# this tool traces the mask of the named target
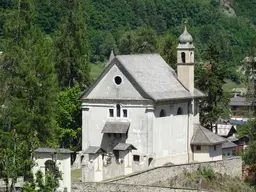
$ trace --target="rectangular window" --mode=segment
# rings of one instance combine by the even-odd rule
[[[123,109],[123,117],[127,117],[127,109]]]
[[[218,150],[217,149],[216,145],[214,145],[214,151]]]
[[[109,109],[109,117],[114,117],[114,109]]]
[[[199,151],[201,151],[201,146],[196,146],[196,150]]]
[[[133,161],[138,162],[140,161],[140,156],[138,155],[133,155]]]

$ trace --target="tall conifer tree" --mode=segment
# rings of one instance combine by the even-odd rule
[[[4,51],[0,58],[0,78],[5,78],[0,85],[0,90],[4,90],[4,94],[1,94],[0,101],[0,177],[3,178],[6,184],[6,191],[14,191],[14,186],[17,180],[18,176],[28,176],[32,165],[30,158],[30,153],[36,148],[39,139],[41,145],[48,145],[53,143],[55,128],[55,110],[57,86],[57,79],[54,72],[53,53],[53,43],[34,25],[34,0],[16,0],[8,11],[4,23],[4,34],[5,38],[4,45]],[[11,178],[11,183],[8,182]]]
[[[88,62],[88,49],[86,28],[84,16],[82,9],[82,5],[81,0],[74,0],[72,1],[66,0],[65,3],[67,6],[68,14],[56,35],[55,48],[56,46],[56,72],[58,73],[58,77],[59,85],[61,89],[69,87],[73,87],[77,82],[82,88],[88,85],[90,80],[89,71],[90,73]]]
[[[216,121],[221,115],[224,111],[225,108],[228,108],[228,101],[229,103],[228,95],[224,91],[222,87],[225,82],[225,78],[228,78],[228,67],[227,63],[228,59],[225,54],[228,46],[225,41],[220,34],[216,33],[216,37],[213,37],[209,43],[206,53],[207,53],[206,58],[209,61],[203,65],[197,66],[196,81],[196,85],[199,89],[207,94],[207,97],[202,100],[200,107],[201,123],[206,126],[213,130],[213,125]]]
[[[5,50],[2,56],[1,69],[1,73],[8,77],[2,85],[1,83],[1,89],[7,90],[6,96],[1,101],[1,105],[4,106],[4,110],[1,110],[1,129],[5,131],[10,131],[15,129],[17,133],[27,136],[37,131],[39,139],[43,143],[48,143],[53,137],[54,130],[56,129],[55,124],[55,110],[57,87],[56,76],[54,72],[54,65],[53,61],[54,55],[53,46],[51,40],[46,38],[44,34],[36,27],[34,25],[34,0],[18,0],[12,10],[13,17],[6,21],[5,28],[7,40],[5,44]],[[12,19],[17,17],[16,22]],[[13,25],[10,24],[13,21]]]

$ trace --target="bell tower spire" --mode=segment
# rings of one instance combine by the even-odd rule
[[[192,93],[194,92],[194,50],[195,48],[193,44],[193,40],[192,36],[188,33],[186,25],[186,22],[183,33],[179,36],[179,43],[177,49],[177,68],[178,78],[185,87]]]

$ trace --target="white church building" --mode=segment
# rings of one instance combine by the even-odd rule
[[[194,50],[193,39],[185,27],[183,34],[179,38],[179,43],[177,49],[177,73],[169,66],[159,54],[111,55],[110,59],[102,73],[93,85],[81,95],[82,105],[82,143],[83,157],[82,161],[83,175],[83,181],[101,181],[110,178],[170,163],[175,164],[179,164],[197,161],[210,161],[222,159],[222,143],[226,140],[199,125],[199,100],[205,95],[194,87]]]

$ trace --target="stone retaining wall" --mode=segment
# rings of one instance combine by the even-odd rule
[[[184,171],[191,172],[198,170],[201,166],[201,168],[206,167],[211,167],[215,173],[216,172],[217,172],[224,175],[224,174],[228,175],[232,177],[237,177],[242,178],[242,162],[241,157],[235,157],[231,158],[218,161],[207,162],[199,163],[195,163],[179,165],[175,165],[158,167],[148,170],[137,173],[132,174],[124,177],[108,181],[106,182],[117,183],[126,184],[151,185],[157,182],[165,180],[174,177],[183,173]]]
[[[194,192],[199,191],[196,189],[175,189],[156,187],[151,186],[135,185],[120,184],[114,183],[73,183],[72,190],[72,192],[118,192],[116,191],[121,192]]]
[[[125,192],[192,192],[199,191],[201,190],[195,189],[168,188],[155,187],[151,185],[155,183],[161,181],[177,176],[185,171],[192,172],[204,167],[211,167],[215,173],[216,172],[228,175],[232,177],[237,177],[242,178],[242,161],[240,157],[233,157],[235,158],[226,159],[219,161],[208,162],[200,163],[195,163],[179,165],[166,166],[158,167],[126,176],[117,179],[109,180],[104,182],[98,183],[93,182],[81,183],[73,183],[72,188],[72,192]]]

